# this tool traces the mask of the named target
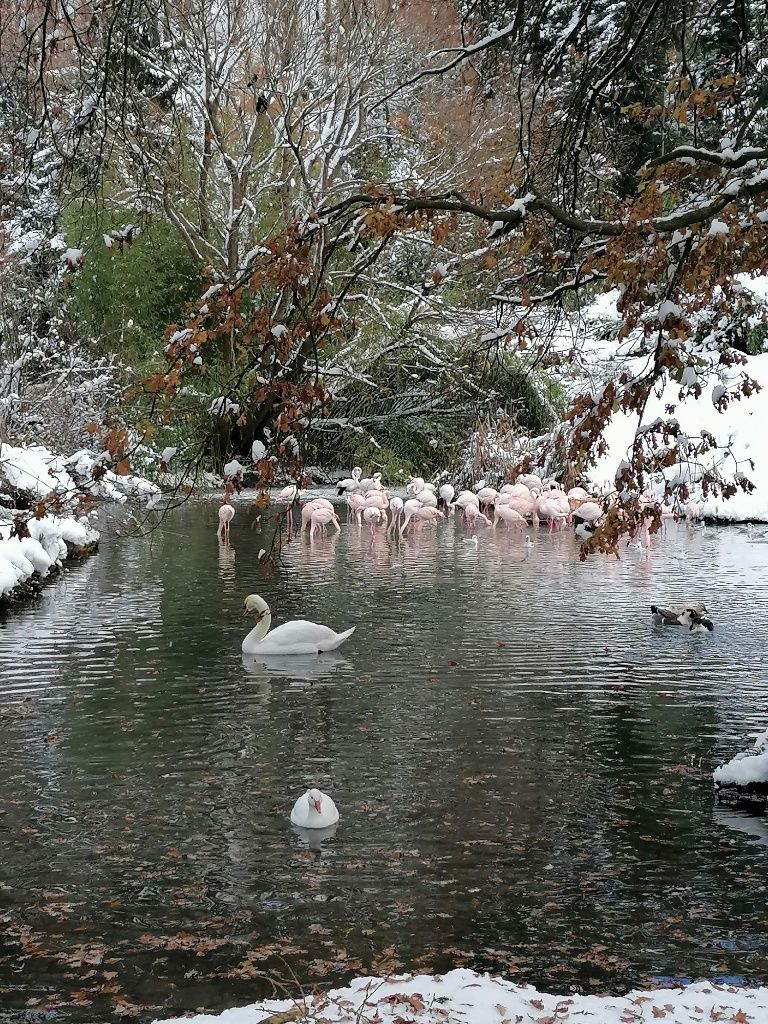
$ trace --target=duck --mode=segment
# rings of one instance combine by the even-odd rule
[[[296,655],[319,654],[336,649],[354,633],[356,626],[338,634],[329,627],[304,620],[293,620],[280,625],[270,632],[271,618],[270,608],[266,601],[257,594],[252,594],[245,597],[243,615],[255,614],[255,626],[242,641],[242,653],[249,655]]]
[[[306,791],[295,803],[291,812],[290,819],[292,824],[301,828],[316,829],[327,828],[339,822],[339,812],[331,797],[317,789],[313,788]]]
[[[694,605],[683,605],[664,608],[654,605],[650,605],[654,624],[661,625],[680,625],[688,627],[691,632],[712,632],[713,624],[707,613],[706,607],[702,602]]]

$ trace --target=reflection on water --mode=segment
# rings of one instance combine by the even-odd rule
[[[243,655],[242,660],[244,669],[249,678],[265,682],[274,679],[315,683],[321,680],[342,674],[345,679],[349,681],[349,672],[352,668],[352,663],[333,650],[319,656],[299,655]]]
[[[225,542],[220,540],[218,542],[218,556],[219,576],[222,580],[229,581],[234,581],[236,577],[235,570],[235,562],[236,552],[229,541]]]
[[[321,829],[311,829],[300,826],[293,825],[291,826],[294,832],[309,849],[319,853],[322,849],[323,843],[335,835],[340,824],[338,822]]]
[[[498,971],[551,988],[622,989],[657,976],[768,975],[765,824],[714,805],[710,769],[767,723],[768,693],[764,636],[768,550],[739,528],[695,530],[672,526],[650,551],[581,563],[570,532],[547,534],[478,528],[475,546],[457,520],[395,538],[344,523],[341,535],[298,537],[283,549],[282,565],[265,577],[256,559],[265,539],[250,528],[257,512],[246,494],[232,525],[230,547],[216,543],[216,503],[190,504],[150,538],[117,537],[0,627],[0,713],[4,786],[0,792],[0,993],[4,1010],[53,1009],[62,1021],[107,1020],[121,1000],[139,1007],[138,1018],[247,1002],[272,991],[258,971],[324,984],[393,960],[412,970],[442,970],[457,964]],[[242,598],[255,590],[268,599],[276,623],[299,617],[357,631],[340,651],[314,658],[242,658]],[[343,818],[333,837],[299,836],[287,820],[295,798],[311,784],[331,793]],[[707,636],[651,627],[649,604],[702,599],[713,612],[716,632]]]

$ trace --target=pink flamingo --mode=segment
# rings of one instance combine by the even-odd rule
[[[219,525],[217,531],[217,536],[225,543],[229,543],[230,529],[230,524],[235,514],[235,509],[230,503],[223,503],[218,511]]]
[[[532,525],[536,528],[539,523],[536,500],[530,496],[530,491],[528,497],[516,496],[510,496],[509,501],[505,503],[508,507],[516,511],[527,519],[530,518]]]
[[[351,493],[347,498],[347,504],[349,512],[355,516],[359,525],[361,525],[361,518],[362,512],[366,505],[365,498],[360,493]]]
[[[485,506],[487,509],[494,504],[498,495],[498,491],[491,487],[486,486],[477,491],[476,496],[481,509]]]
[[[473,505],[477,506],[479,511],[479,503],[477,495],[471,491],[465,490],[460,493],[450,507],[451,510],[457,506],[461,509],[462,518],[466,518],[466,509],[469,505]]]
[[[369,526],[372,541],[375,539],[377,526],[383,519],[386,523],[386,515],[378,506],[370,505],[363,510],[363,518]]]
[[[566,496],[570,499],[580,500],[587,500],[591,497],[585,489],[577,486],[569,489]]]
[[[630,541],[627,543],[636,542],[638,546],[642,545],[646,553],[646,557],[648,557],[651,543],[649,527],[652,522],[652,517],[647,516],[630,532]]]
[[[508,528],[513,525],[517,527],[524,528],[526,524],[526,518],[515,510],[507,505],[497,505],[495,511],[495,515],[493,523],[493,529],[497,527],[499,520],[505,521]]]
[[[312,512],[320,508],[324,508],[335,514],[334,505],[327,499],[321,498],[317,498],[308,502],[302,507],[301,518],[301,533],[310,526]]]
[[[508,503],[510,498],[514,497],[530,499],[531,495],[530,489],[523,484],[518,483],[514,484],[507,484],[502,487],[499,493],[499,498],[497,498],[497,503],[500,498],[505,499],[500,503],[504,504]]]
[[[421,522],[434,522],[438,519],[444,519],[444,512],[431,506],[422,506],[414,510],[406,510],[405,517],[402,525],[400,528],[400,535],[402,536],[406,527],[411,519]],[[406,501],[406,508],[409,503]]]
[[[603,515],[603,510],[599,503],[594,501],[587,501],[580,504],[573,512],[573,517],[587,523],[594,523]]]
[[[286,511],[286,527],[287,537],[290,541],[293,535],[293,506],[299,496],[299,490],[297,485],[293,484],[285,487],[278,494],[276,501],[287,506]]]
[[[538,515],[547,520],[550,534],[553,530],[555,522],[560,526],[568,517],[569,513],[565,513],[557,500],[546,497],[540,497],[536,503]]]
[[[525,486],[530,490],[536,489],[540,492],[542,489],[542,481],[539,476],[532,474],[522,474],[517,477],[516,483]]]
[[[389,506],[389,493],[383,488],[368,491],[364,497],[365,504],[364,509],[371,508],[378,509],[382,514],[382,518],[386,524],[386,511]],[[363,514],[365,519],[365,510]],[[370,521],[369,517],[366,521]]]
[[[477,520],[479,520],[490,527],[491,521],[485,514],[481,512],[478,506],[470,503],[465,506],[464,515],[470,529],[475,529]]]
[[[693,501],[689,501],[686,507],[685,511],[686,525],[690,525],[692,521],[696,521],[701,517],[700,508],[697,502]]]
[[[438,497],[434,490],[426,484],[421,490],[414,494],[414,500],[419,500],[424,506],[437,507],[438,503]]]
[[[450,484],[444,484],[439,489],[439,497],[451,513],[453,510],[452,504],[455,494],[455,488]]]
[[[390,499],[389,505],[390,513],[390,524],[387,533],[391,532],[399,523],[403,511],[404,503],[400,497],[395,496]]]
[[[310,516],[311,525],[310,532],[310,537],[313,537],[316,531],[325,532],[325,525],[333,524],[336,528],[337,532],[340,532],[340,525],[334,510],[323,506],[320,506],[313,509]]]

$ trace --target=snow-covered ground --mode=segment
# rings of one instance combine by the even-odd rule
[[[85,516],[76,517],[65,513],[74,511],[80,496],[85,492],[96,498],[123,503],[131,496],[153,499],[160,493],[156,485],[136,476],[120,476],[100,468],[99,456],[84,450],[68,457],[56,456],[43,446],[17,447],[2,442],[0,446],[0,597],[9,595],[36,574],[44,578],[68,556],[68,544],[76,548],[90,546],[98,541],[99,535]],[[39,517],[27,509],[14,508],[14,495],[23,495],[29,505],[56,496],[56,514],[49,512]],[[17,537],[14,522],[17,518],[25,523],[29,536]]]
[[[756,783],[768,783],[768,729],[757,737],[753,748],[738,754],[730,761],[716,769],[713,774],[714,782],[720,786],[745,786]]]
[[[2,442],[0,446],[0,489],[4,480],[12,488],[39,499],[55,492],[65,503],[75,501],[78,493],[86,492],[96,498],[123,503],[130,497],[151,499],[160,495],[160,488],[139,476],[116,474],[104,468],[101,456],[85,449],[66,457],[55,455],[43,446],[16,447]]]
[[[591,482],[600,487],[614,480],[617,469],[628,456],[637,428],[669,417],[668,407],[674,407],[674,417],[679,423],[683,434],[695,439],[705,431],[713,435],[721,445],[730,444],[730,454],[721,449],[701,455],[699,463],[681,463],[666,470],[665,476],[686,483],[704,516],[725,521],[768,521],[768,452],[764,440],[768,426],[768,353],[748,357],[743,365],[728,367],[713,366],[708,372],[690,369],[690,383],[699,383],[704,387],[700,397],[687,396],[680,400],[681,383],[669,382],[662,392],[651,395],[641,423],[636,414],[615,413],[604,434],[608,449],[590,472]],[[649,358],[632,354],[638,340],[631,336],[617,348],[610,338],[610,324],[618,324],[620,316],[616,310],[617,292],[605,292],[582,313],[587,335],[582,354],[588,371],[593,367],[596,381],[616,378],[620,373],[641,374],[647,369]],[[724,478],[729,479],[743,473],[756,487],[750,494],[740,490],[732,498],[713,497],[703,498],[695,485],[703,471],[717,467]],[[738,400],[731,400],[722,412],[715,403],[726,393],[738,390],[744,375],[756,381],[763,390]],[[763,299],[768,283],[764,277],[743,282],[758,299]],[[659,481],[654,489],[663,496],[664,482]],[[601,335],[600,324],[607,328]]]
[[[282,1020],[388,1024],[406,1021],[410,1024],[563,1024],[585,1022],[592,1024],[641,1024],[658,1021],[673,1024],[706,1024],[716,1021],[740,1024],[766,1024],[768,1020],[768,988],[747,989],[704,982],[681,988],[631,992],[624,996],[556,995],[459,968],[441,976],[405,976],[387,980],[379,978],[357,978],[350,986],[298,1003],[289,1000],[267,1001],[225,1011],[219,1015],[199,1015],[173,1019],[180,1024],[201,1024],[219,1020],[220,1024],[257,1024],[272,1015],[296,1013]]]

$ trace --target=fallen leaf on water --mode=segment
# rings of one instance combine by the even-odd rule
[[[141,1012],[141,1008],[138,1006],[129,1002],[123,998],[119,998],[115,1001],[113,1013],[120,1017],[135,1017]]]

